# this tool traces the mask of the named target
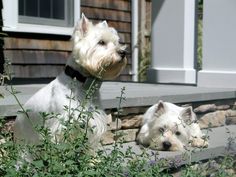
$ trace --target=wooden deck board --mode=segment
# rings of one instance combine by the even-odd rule
[[[161,99],[165,101],[176,103],[181,103],[194,102],[214,100],[227,99],[236,99],[236,89],[222,88],[202,88],[194,86],[174,85],[150,84],[139,83],[121,82],[103,82],[100,90],[101,98],[102,102],[101,102],[103,109],[115,108],[118,106],[118,102],[117,97],[120,96],[121,88],[125,86],[125,93],[126,101],[122,103],[121,107],[130,107],[149,106],[156,103]],[[0,98],[0,116],[11,116],[15,115],[18,107],[16,102],[12,96],[5,89],[2,85],[0,88],[0,93],[3,93],[4,99]],[[17,95],[21,103],[23,104],[38,90],[44,86],[43,84],[35,84],[33,85],[18,85],[14,86],[16,90],[22,92]]]

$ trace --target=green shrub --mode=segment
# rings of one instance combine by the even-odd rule
[[[54,142],[51,141],[52,137],[49,130],[43,126],[35,127],[35,130],[39,132],[42,137],[41,143],[37,145],[25,144],[16,144],[13,140],[13,135],[9,132],[5,131],[0,131],[0,140],[4,140],[5,142],[1,141],[0,148],[0,176],[5,176],[9,177],[16,176],[32,176],[36,177],[47,176],[63,176],[67,177],[72,176],[121,176],[141,177],[158,176],[162,177],[172,176],[170,169],[175,167],[166,160],[158,159],[158,154],[152,154],[150,155],[144,150],[142,154],[138,155],[133,152],[131,147],[124,151],[121,150],[123,143],[121,142],[116,142],[108,151],[101,148],[94,154],[89,145],[87,135],[88,131],[93,131],[87,127],[87,120],[81,121],[84,117],[80,117],[80,120],[71,122],[70,120],[62,122],[65,127],[62,132],[61,136],[55,138]],[[210,165],[202,165],[200,161],[197,166],[190,163],[181,169],[181,176],[187,176],[191,177],[204,176],[211,173],[215,176],[229,176],[232,174],[226,170],[235,168],[235,156],[229,156],[231,155],[219,159],[217,169],[212,169]],[[118,103],[118,117],[121,110],[121,102],[125,100],[125,88],[122,88]],[[59,116],[59,114],[51,113],[40,113],[44,121]],[[23,152],[32,154],[33,160],[29,162],[21,158]],[[64,108],[69,112],[68,116],[73,116],[73,112],[78,110],[71,110],[69,105]],[[91,113],[86,110],[84,106],[82,109],[87,116],[87,118],[91,118]],[[2,130],[5,122],[3,117],[0,118],[0,129]],[[16,94],[18,92],[12,92],[12,94]]]

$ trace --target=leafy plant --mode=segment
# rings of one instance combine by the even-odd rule
[[[164,159],[159,159],[157,154],[148,154],[144,149],[142,154],[138,155],[129,147],[126,151],[122,151],[123,143],[119,141],[113,144],[109,151],[104,147],[100,148],[95,154],[91,152],[87,137],[86,138],[87,121],[78,121],[85,116],[81,116],[76,123],[69,120],[63,122],[64,128],[60,136],[53,137],[49,130],[43,126],[34,127],[41,135],[43,137],[38,145],[26,144],[17,144],[13,141],[13,137],[11,133],[2,131],[0,133],[0,139],[5,139],[0,145],[0,176],[82,176],[136,176],[140,177],[145,176],[162,176],[166,177],[171,176],[172,171],[168,168],[176,168]],[[218,160],[217,170],[209,167],[213,166],[209,163],[202,165],[201,162],[197,165],[192,165],[191,163],[181,168],[181,176],[187,176],[191,177],[204,176],[207,174],[212,173],[216,176],[231,176],[227,169],[233,169],[235,165],[235,156],[227,156]],[[59,114],[41,112],[41,116],[44,121],[62,116]],[[122,88],[120,96],[118,97],[118,116],[120,115],[122,110],[121,105],[124,100],[125,88]],[[31,163],[21,158],[23,152],[33,154]],[[74,115],[74,112],[79,110],[71,109],[70,104],[64,108],[68,113],[69,117]],[[3,117],[0,121],[0,130],[4,125],[4,120]],[[88,118],[91,118],[89,113],[84,109],[84,114],[88,114]],[[73,100],[72,94],[67,97]],[[18,92],[13,92],[14,94]],[[53,139],[56,141],[51,141]]]
[[[122,142],[116,142],[111,148],[109,153],[103,149],[98,150],[96,154],[92,153],[88,142],[87,135],[88,131],[90,131],[88,124],[88,119],[92,118],[91,111],[87,110],[85,102],[79,108],[73,109],[71,108],[70,104],[64,107],[70,117],[61,123],[65,126],[59,136],[53,137],[48,128],[44,126],[44,124],[34,127],[36,131],[40,134],[42,138],[39,144],[21,144],[13,142],[13,134],[0,132],[0,138],[5,140],[1,143],[0,152],[0,175],[3,176],[81,176],[115,176],[142,176],[145,174],[153,174],[158,173],[162,174],[158,165],[154,165],[154,163],[150,163],[150,158],[147,154],[137,155],[129,148],[127,151],[123,152],[119,149],[123,146]],[[40,112],[43,122],[53,118],[60,118],[60,114]],[[120,97],[118,97],[118,117],[121,112],[121,104],[125,99],[124,94],[125,88],[122,88]],[[91,86],[87,93],[86,99],[90,99],[96,88]],[[11,85],[9,92],[17,99],[18,104],[21,104],[17,98],[17,93]],[[76,111],[80,111],[78,119],[72,122],[71,120]],[[28,114],[28,110],[24,110],[23,106],[19,106],[22,108],[22,113]],[[30,160],[22,158],[23,154],[32,159]],[[4,124],[4,120],[2,117],[0,124],[2,128]],[[72,100],[73,100],[72,94],[67,97]],[[31,153],[31,157],[27,155]]]
[[[201,70],[202,68],[202,32],[203,28],[202,19],[199,19],[198,22],[198,36],[197,40],[198,44],[197,49],[197,70]]]
[[[147,69],[149,68],[151,59],[151,53],[150,40],[149,43],[143,50],[144,53],[139,57],[139,69],[138,73],[139,77],[139,81],[141,81],[142,82],[147,80]]]

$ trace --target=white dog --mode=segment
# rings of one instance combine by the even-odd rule
[[[70,107],[71,110],[76,110],[81,108],[81,103],[85,104],[85,111],[92,112],[92,117],[87,124],[94,129],[88,138],[92,146],[96,146],[102,135],[106,130],[106,115],[102,110],[94,108],[99,104],[99,96],[97,91],[91,98],[86,98],[86,92],[91,85],[95,83],[98,88],[100,79],[109,79],[114,78],[119,75],[119,74],[125,66],[127,61],[125,50],[125,46],[120,44],[119,38],[116,30],[108,25],[106,21],[104,21],[95,25],[82,14],[81,20],[79,20],[75,28],[73,36],[74,48],[73,46],[72,56],[68,61],[64,71],[54,80],[36,93],[23,106],[25,110],[29,110],[27,114],[23,113],[18,115],[15,122],[14,131],[15,139],[24,143],[32,143],[37,144],[41,138],[41,137],[34,127],[42,124],[49,129],[52,136],[52,141],[55,141],[57,134],[59,137],[63,127],[62,122],[67,120],[72,116],[72,122],[78,119],[81,111],[71,111],[74,115],[69,115],[68,111],[65,110],[65,106]],[[43,122],[40,112],[53,113],[58,115]]]
[[[199,126],[196,122],[196,116],[192,110],[192,107],[185,107],[187,108],[180,107],[168,102],[159,101],[158,103],[149,108],[146,112],[143,117],[143,124],[137,138],[138,143],[150,148],[158,150],[175,151],[180,150],[184,150],[189,143],[193,146],[198,147],[205,147],[208,145],[207,141],[202,138],[204,136],[201,131]]]

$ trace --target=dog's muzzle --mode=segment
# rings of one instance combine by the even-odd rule
[[[164,141],[162,144],[163,146],[163,150],[169,150],[171,148],[172,144],[168,141]]]
[[[118,53],[120,56],[122,60],[126,57],[126,51],[125,50],[122,50],[118,51]]]

